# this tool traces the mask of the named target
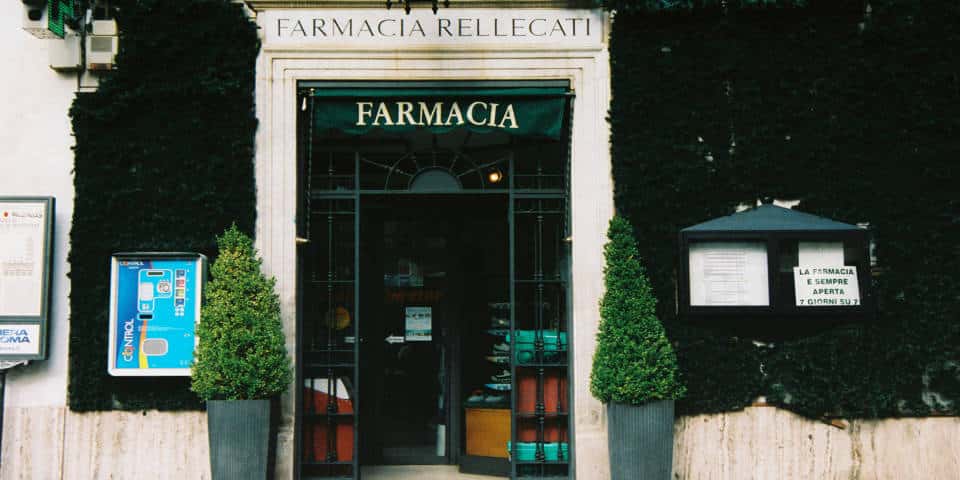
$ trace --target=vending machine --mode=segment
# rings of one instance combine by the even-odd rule
[[[113,376],[189,376],[197,342],[195,328],[200,320],[201,303],[206,273],[206,256],[194,253],[169,253],[142,252],[138,253],[119,253],[112,256],[111,267],[110,328],[108,371]]]

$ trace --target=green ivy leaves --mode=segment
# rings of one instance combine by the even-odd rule
[[[285,391],[292,378],[290,361],[287,355],[282,329],[279,300],[274,291],[275,280],[266,278],[260,271],[261,262],[257,257],[250,238],[238,230],[235,224],[218,239],[219,255],[211,268],[212,281],[208,286],[206,298],[197,332],[199,344],[192,371],[193,381],[191,389],[205,400],[245,400],[270,398]]]
[[[681,398],[685,390],[679,381],[676,357],[656,314],[656,301],[640,260],[632,230],[627,219],[616,217],[611,220],[608,232],[609,243],[605,247],[605,293],[600,303],[601,320],[591,376],[591,391],[595,397],[603,401],[638,405],[649,401]]]
[[[644,253],[653,292],[661,301],[656,310],[673,342],[687,393],[676,409],[685,414],[737,410],[763,395],[769,402],[808,416],[880,417],[955,413],[960,406],[960,321],[960,261],[957,196],[960,93],[956,72],[960,59],[960,5],[944,0],[924,3],[888,0],[871,2],[872,13],[865,16],[862,3],[817,2],[804,9],[742,9],[734,1],[727,16],[716,12],[661,14],[617,12],[611,34],[612,103],[610,115],[616,208],[643,228],[637,244]],[[677,230],[731,212],[740,204],[752,204],[762,195],[799,200],[804,211],[852,223],[868,221],[877,241],[879,265],[874,281],[880,311],[876,319],[846,328],[829,328],[801,338],[785,336],[766,346],[756,347],[748,329],[732,329],[720,322],[707,326],[684,323],[676,318]],[[781,326],[798,320],[777,319]]]
[[[76,143],[73,162],[75,194],[69,256],[70,283],[69,405],[75,411],[160,409],[165,410],[203,408],[184,377],[129,378],[108,376],[106,366],[110,254],[125,251],[196,251],[214,258],[217,237],[234,221],[242,231],[253,231],[256,215],[253,158],[257,122],[254,109],[255,65],[260,46],[256,26],[237,3],[226,0],[124,0],[119,6],[120,51],[116,70],[102,75],[98,91],[78,94],[70,111]]]

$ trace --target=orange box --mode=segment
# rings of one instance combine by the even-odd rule
[[[466,451],[467,455],[508,458],[507,443],[510,439],[510,409],[504,409],[466,408]]]

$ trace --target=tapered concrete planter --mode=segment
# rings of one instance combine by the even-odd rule
[[[664,400],[649,403],[639,406],[611,403],[607,405],[608,417],[608,440],[611,480],[670,480],[672,473],[674,406],[674,400]]]
[[[208,432],[212,480],[266,480],[269,462],[271,400],[212,400],[207,402]]]

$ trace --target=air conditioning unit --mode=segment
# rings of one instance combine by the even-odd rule
[[[119,39],[117,33],[117,26],[115,20],[93,20],[90,32],[86,39],[86,61],[88,70],[111,70],[114,66],[114,61],[119,48]]]
[[[63,40],[54,40],[49,42],[49,47],[48,51],[49,59],[49,64],[52,69],[59,72],[70,72],[80,70],[82,66],[81,57],[82,46],[80,33],[67,29],[64,34]]]

